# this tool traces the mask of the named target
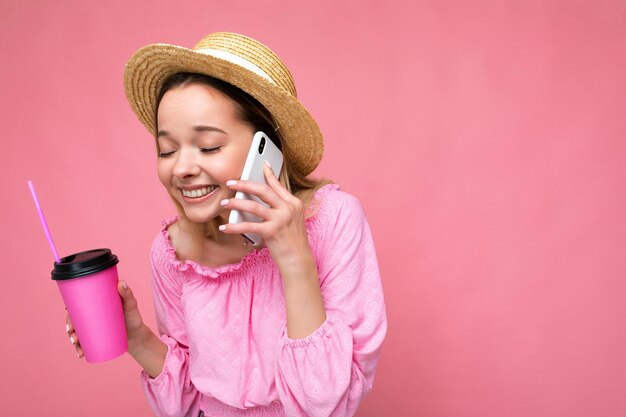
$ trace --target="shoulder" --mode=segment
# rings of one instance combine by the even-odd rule
[[[342,190],[338,184],[327,184],[319,189],[315,194],[311,203],[311,208],[313,216],[320,216],[324,221],[335,220],[344,217],[362,216],[364,214],[362,204],[356,196]]]
[[[163,220],[159,231],[154,238],[150,250],[150,257],[153,264],[156,262],[170,258],[175,251],[174,247],[170,238],[177,235],[176,231],[179,230],[175,223],[180,219],[177,215]]]
[[[308,210],[307,226],[311,247],[318,251],[331,244],[337,239],[344,240],[350,236],[354,236],[366,223],[364,211],[359,199],[353,195],[344,191],[336,184],[328,184],[318,189],[314,196]]]

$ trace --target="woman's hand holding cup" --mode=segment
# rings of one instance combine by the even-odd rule
[[[147,328],[144,323],[138,308],[138,303],[131,290],[127,285],[125,281],[121,280],[118,283],[118,291],[121,297],[122,301],[126,331],[128,340],[129,350],[141,342],[146,335]],[[66,332],[70,339],[70,343],[75,347],[78,359],[84,357],[84,353],[81,347],[80,342],[71,321],[69,313],[66,318]]]
[[[67,314],[66,319],[66,332],[69,336],[70,342],[75,347],[78,359],[84,357],[84,353],[82,349],[74,328],[73,327],[69,314]]]

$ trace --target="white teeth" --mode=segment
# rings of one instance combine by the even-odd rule
[[[208,194],[218,187],[213,185],[208,187],[194,190],[190,191],[184,190],[181,189],[182,193],[185,197],[192,198],[196,198],[204,196]]]

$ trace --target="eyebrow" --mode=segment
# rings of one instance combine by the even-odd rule
[[[212,126],[204,125],[197,125],[193,127],[193,131],[200,132],[209,131],[216,132],[220,132],[224,134],[229,135],[224,131],[216,127]],[[159,138],[163,136],[170,136],[170,132],[163,130],[159,130],[157,134],[157,138]]]

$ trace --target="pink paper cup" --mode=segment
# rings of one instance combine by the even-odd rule
[[[94,363],[100,363],[116,358],[127,351],[128,345],[123,310],[122,301],[117,289],[118,281],[117,267],[118,259],[109,249],[97,249],[78,253],[62,258],[59,263],[55,262],[52,277],[56,282],[85,355],[87,362]]]

